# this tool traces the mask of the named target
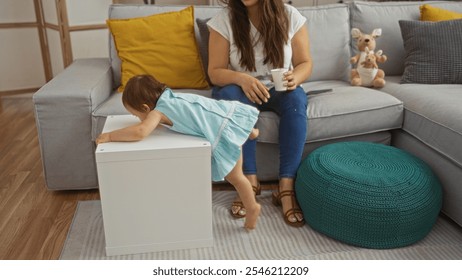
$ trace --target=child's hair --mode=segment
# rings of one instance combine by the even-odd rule
[[[137,75],[130,78],[125,87],[122,97],[122,101],[124,106],[128,106],[142,113],[143,109],[142,105],[144,104],[148,105],[151,110],[156,107],[157,101],[167,86],[164,84],[156,80],[153,76],[149,75]]]

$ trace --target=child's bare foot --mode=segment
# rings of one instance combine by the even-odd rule
[[[259,129],[255,128],[253,128],[249,136],[249,139],[252,140],[258,137],[259,133]]]
[[[255,203],[255,206],[251,208],[246,208],[246,214],[244,227],[248,230],[252,230],[255,229],[257,222],[257,220],[260,214],[261,210],[261,206],[259,203]]]

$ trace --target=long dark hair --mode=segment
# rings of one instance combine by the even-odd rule
[[[148,105],[152,109],[156,107],[157,101],[166,88],[166,85],[156,80],[153,76],[149,75],[137,75],[130,78],[125,87],[122,97],[122,101],[125,106],[129,106],[134,109],[138,111],[143,112],[143,104]]]
[[[284,61],[284,46],[288,41],[288,36],[289,20],[282,0],[259,0],[258,4],[261,14],[259,30],[260,36],[259,40],[263,41],[264,55],[264,64],[271,63],[275,68],[283,67]],[[234,39],[240,54],[240,66],[250,71],[256,71],[254,50],[254,46],[250,36],[250,20],[248,16],[247,10],[241,0],[219,0],[228,6],[231,16],[231,23]]]

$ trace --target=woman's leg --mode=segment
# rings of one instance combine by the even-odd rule
[[[294,178],[301,160],[307,132],[307,97],[304,91],[301,87],[297,87],[295,90],[285,93],[279,93],[271,91],[271,97],[268,103],[262,105],[262,109],[272,110],[278,114],[280,119],[279,128],[280,163],[279,178]]]
[[[297,170],[301,161],[304,146],[306,141],[307,125],[307,117],[306,113],[308,104],[307,97],[304,91],[300,86],[294,90],[286,93],[272,93],[270,100],[264,107],[272,110],[279,114],[280,119],[279,130],[280,163],[279,176],[280,180],[279,185],[279,192],[282,193],[285,191],[292,192],[294,189],[294,182]],[[289,195],[279,196],[283,209],[283,213],[293,213],[286,217],[292,223],[300,222],[304,219],[300,211],[287,212],[293,209],[299,208],[295,200]]]
[[[243,172],[251,184],[255,194],[260,194],[260,188],[256,174],[257,170],[256,165],[256,139],[249,139],[244,143],[242,147],[243,161],[242,168],[243,166]],[[214,87],[212,90],[212,98],[219,100],[236,100],[248,105],[255,106],[255,104],[249,101],[239,86],[233,84],[228,86],[220,87]],[[242,218],[246,216],[246,210],[242,203],[238,193],[238,196],[233,203],[231,209],[233,217]]]
[[[256,201],[255,196],[250,183],[244,175],[242,171],[242,154],[235,166],[229,174],[224,178],[234,186],[242,200],[244,206],[246,210],[246,216],[244,227],[247,229],[254,229],[261,210],[261,206]]]

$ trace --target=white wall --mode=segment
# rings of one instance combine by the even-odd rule
[[[39,87],[45,83],[45,77],[43,64],[37,28],[31,27],[25,27],[15,28],[0,28],[0,91],[11,91]],[[0,0],[0,23],[4,24],[27,23],[36,22],[33,0]]]
[[[112,0],[66,0],[69,25],[71,27],[91,25],[105,25],[108,17],[108,8],[111,3],[112,5]],[[74,59],[94,57],[109,57],[108,40],[109,36],[108,29],[97,29],[95,30],[84,30],[72,31],[70,32],[72,53]]]
[[[46,28],[46,33],[49,52],[51,63],[51,71],[53,77],[60,73],[64,69],[63,60],[63,56],[59,31],[51,28]],[[58,26],[58,17],[56,4],[56,0],[42,0],[42,4],[44,16],[44,21],[49,24],[56,26]]]
[[[68,19],[70,26],[82,25],[95,24],[104,24],[107,18],[108,14],[108,8],[111,3],[112,5],[112,0],[66,0]]]
[[[43,8],[45,21],[48,23],[55,24],[53,25],[58,25],[58,18],[56,5],[56,1],[54,0],[41,0]]]
[[[22,1],[14,0],[0,0],[0,23],[26,22],[35,21],[35,12],[32,0],[20,0]]]
[[[0,28],[0,92],[5,92],[42,87],[46,82],[45,73],[39,37],[37,27],[8,27],[14,23],[36,23],[34,0],[0,0],[0,24],[9,24],[7,28]],[[112,4],[112,0],[66,0],[67,14],[70,28],[95,25],[105,25],[108,13],[108,6]],[[76,30],[70,32],[71,47],[73,59],[92,57],[108,57],[108,29],[95,29],[93,30]],[[64,68],[63,54],[60,33],[54,28],[46,27],[46,34],[51,64],[51,70],[53,77],[60,73]],[[54,26],[59,24],[56,4],[56,0],[41,0],[43,9],[45,22]]]
[[[100,30],[76,31],[71,32],[71,43],[73,55],[73,59],[85,58],[94,57],[108,57],[109,53],[108,49],[109,43],[108,44],[109,33],[108,29],[102,29]]]
[[[45,77],[43,64],[39,40],[38,33],[36,28],[15,28],[11,29],[0,29],[0,78],[0,91],[7,91],[41,87],[45,82]]]
[[[59,31],[53,29],[47,28],[46,30],[47,34],[48,44],[50,56],[52,72],[52,76],[54,77],[61,72],[64,68],[63,54],[61,44],[61,40],[60,36]]]

